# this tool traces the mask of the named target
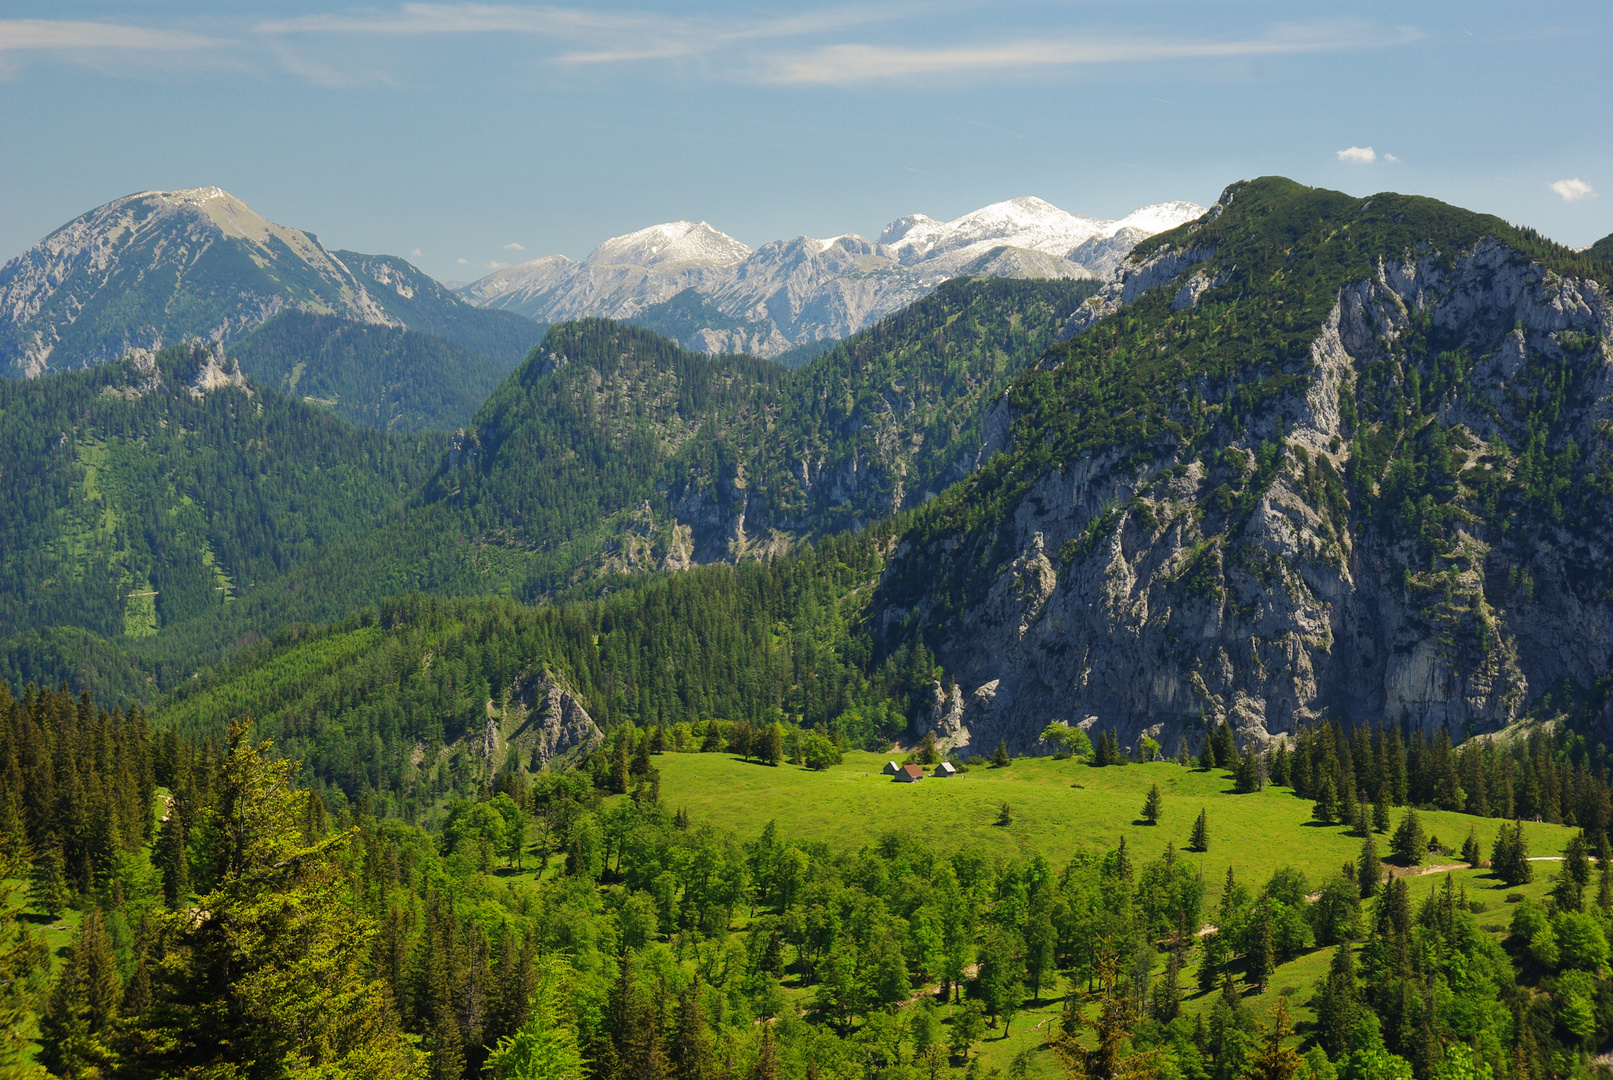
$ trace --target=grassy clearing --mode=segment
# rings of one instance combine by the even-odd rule
[[[773,819],[783,837],[819,840],[836,850],[852,850],[893,829],[943,849],[976,848],[1006,858],[1026,858],[1038,853],[1060,867],[1078,850],[1108,850],[1124,835],[1139,861],[1158,857],[1168,841],[1186,850],[1194,818],[1206,809],[1210,828],[1208,852],[1184,854],[1205,873],[1212,901],[1229,865],[1246,882],[1259,885],[1280,865],[1296,866],[1315,882],[1358,857],[1362,841],[1343,826],[1323,826],[1311,819],[1312,804],[1283,787],[1235,796],[1229,773],[1191,770],[1169,762],[1098,768],[1071,760],[1027,758],[1000,769],[977,767],[960,776],[899,785],[879,772],[888,757],[851,751],[842,765],[820,773],[789,765],[770,767],[743,762],[726,754],[665,754],[656,758],[664,801],[672,808],[685,807],[696,822],[711,823],[749,839]],[[1458,848],[1472,826],[1489,852],[1502,821],[1456,813],[1423,812],[1424,828],[1450,848]],[[1560,825],[1525,823],[1531,855],[1558,856],[1574,831]],[[1165,796],[1160,824],[1150,827],[1139,819],[1144,800],[1154,782]],[[1013,824],[1002,827],[995,824],[1004,801],[1013,809]],[[1387,855],[1388,836],[1378,837],[1379,855]]]
[[[958,777],[900,785],[880,773],[887,756],[852,751],[838,767],[819,773],[788,765],[773,768],[745,762],[724,754],[665,754],[655,760],[667,806],[687,808],[692,818],[752,838],[771,820],[784,837],[822,841],[835,851],[853,850],[894,829],[942,849],[976,848],[1009,860],[1041,854],[1058,868],[1077,851],[1111,849],[1123,835],[1139,861],[1156,858],[1170,842],[1206,876],[1206,917],[1213,909],[1229,865],[1244,883],[1257,890],[1279,865],[1298,867],[1316,884],[1359,856],[1361,839],[1342,826],[1324,826],[1311,819],[1312,804],[1282,787],[1245,795],[1234,794],[1230,773],[1187,770],[1171,762],[1098,769],[1072,760],[1022,759],[1003,769],[977,767]],[[976,1049],[983,1072],[1007,1071],[1016,1054],[1030,1050],[1029,1080],[1063,1075],[1047,1041],[1055,1030],[1067,987],[1062,981],[1022,1009],[1007,1032],[992,1027]],[[1331,946],[1312,950],[1277,968],[1265,993],[1246,998],[1254,1018],[1264,1026],[1283,998],[1297,1024],[1313,1021],[1312,996],[1333,959]],[[1508,888],[1487,871],[1462,868],[1451,872],[1470,900],[1484,904],[1479,923],[1500,938],[1508,933],[1513,896],[1539,899],[1548,892],[1556,864],[1538,862],[1532,884]],[[1455,813],[1421,812],[1425,830],[1449,848],[1458,848],[1472,826],[1488,852],[1503,821]],[[1575,830],[1542,823],[1524,823],[1531,856],[1559,856]],[[1186,1018],[1212,1010],[1219,992],[1198,993],[1193,965],[1182,972]],[[1185,852],[1194,819],[1203,808],[1211,826],[1208,852]],[[1156,782],[1164,795],[1164,815],[1156,827],[1140,820],[1147,789]],[[1444,872],[1415,876],[1410,883],[1414,905],[1444,880]],[[1012,825],[996,825],[1004,801],[1012,807]],[[1388,836],[1377,837],[1379,854],[1387,856]],[[1456,863],[1455,856],[1431,856],[1429,862]]]

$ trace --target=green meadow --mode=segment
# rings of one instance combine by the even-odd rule
[[[1362,841],[1345,826],[1325,826],[1311,819],[1312,804],[1285,788],[1268,787],[1259,793],[1234,795],[1230,773],[1201,771],[1163,762],[1097,768],[1073,759],[1025,758],[1000,769],[976,765],[962,775],[902,784],[879,772],[889,757],[849,751],[841,765],[819,773],[788,764],[775,767],[745,762],[726,754],[663,754],[653,760],[661,775],[661,796],[670,809],[685,808],[695,822],[716,825],[749,839],[772,819],[783,837],[822,841],[835,850],[852,850],[893,830],[943,850],[976,848],[1008,860],[1040,854],[1058,868],[1078,851],[1112,849],[1123,835],[1138,861],[1156,858],[1170,842],[1204,871],[1213,900],[1229,865],[1245,881],[1258,886],[1279,866],[1296,866],[1315,882],[1359,857]],[[1456,813],[1421,811],[1424,829],[1454,853],[1473,827],[1488,853],[1503,821]],[[1525,823],[1531,856],[1558,856],[1575,830],[1545,823]],[[1164,797],[1164,812],[1157,826],[1143,823],[1140,813],[1150,785],[1157,782]],[[1186,852],[1193,822],[1202,808],[1208,815],[1210,841],[1206,853]],[[1012,824],[996,825],[1003,802],[1012,809]],[[1387,856],[1388,836],[1379,836],[1379,856]]]
[[[1058,868],[1078,851],[1112,849],[1123,835],[1138,862],[1157,858],[1171,842],[1206,878],[1205,917],[1211,920],[1228,866],[1254,891],[1280,866],[1299,867],[1314,884],[1359,857],[1362,841],[1345,826],[1325,826],[1313,820],[1310,804],[1285,787],[1234,795],[1230,773],[1200,771],[1165,762],[1097,768],[1073,759],[1027,758],[1002,768],[975,766],[962,775],[902,784],[879,772],[890,756],[848,751],[842,764],[819,773],[788,764],[770,767],[719,754],[665,754],[654,759],[667,807],[687,809],[692,819],[753,838],[772,820],[783,837],[820,841],[837,851],[853,850],[893,830],[940,849],[977,849],[1008,860],[1041,855]],[[1015,1055],[1029,1051],[1029,1076],[1033,1079],[1063,1075],[1047,1042],[1063,1010],[1063,982],[1023,1008],[1006,1032],[992,1027],[977,1048],[983,1070],[1007,1073]],[[1315,1019],[1310,999],[1332,960],[1332,947],[1315,948],[1278,968],[1264,994],[1247,997],[1254,1016],[1265,1024],[1281,997],[1297,1023]],[[1543,862],[1530,885],[1508,888],[1486,870],[1463,867],[1449,871],[1471,901],[1483,905],[1480,924],[1500,938],[1508,932],[1511,904],[1518,897],[1540,899],[1549,891],[1553,863]],[[1503,821],[1449,812],[1419,811],[1425,830],[1450,850],[1459,850],[1471,826],[1488,852]],[[1531,857],[1558,857],[1575,830],[1546,823],[1524,823]],[[1427,872],[1430,866],[1460,863],[1455,855],[1431,855],[1410,887],[1416,904],[1443,880],[1445,871]],[[1191,966],[1184,973],[1184,1015],[1208,1014],[1218,995],[1198,993]],[[1210,839],[1207,853],[1186,851],[1194,819],[1202,808],[1208,815]],[[1164,796],[1164,814],[1154,827],[1140,820],[1147,790],[1157,782]],[[1011,825],[996,825],[1003,802],[1013,811]],[[1376,837],[1380,857],[1388,856],[1388,835]]]

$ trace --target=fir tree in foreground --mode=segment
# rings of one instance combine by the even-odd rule
[[[351,903],[355,882],[343,854],[355,834],[350,830],[306,847],[301,840],[307,792],[291,788],[292,762],[270,758],[270,744],[251,742],[246,724],[231,724],[208,841],[215,849],[216,882],[195,903],[207,917],[199,919],[187,911],[159,913],[156,938],[166,946],[151,975],[152,1005],[123,1032],[114,1050],[140,1065],[134,1076],[184,1075],[195,1069],[226,1076],[234,1069],[366,1078],[422,1077],[427,1058],[406,1039],[369,960],[376,924]]]
[[[1004,739],[1000,739],[991,758],[991,762],[994,767],[1004,767],[1011,764],[1011,759]]]
[[[1208,852],[1208,834],[1207,809],[1202,809],[1195,820],[1190,836],[1189,845],[1192,850],[1199,852]]]

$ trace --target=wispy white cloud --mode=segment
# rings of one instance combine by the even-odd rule
[[[227,41],[185,31],[151,28],[99,22],[35,19],[0,20],[0,51],[36,50],[62,52],[112,50],[166,52],[209,49],[231,44]]]
[[[1550,183],[1548,187],[1566,201],[1573,202],[1584,198],[1596,196],[1596,192],[1591,185],[1576,177],[1571,179],[1561,179]]]
[[[421,248],[414,248],[411,253],[412,257],[421,257],[423,253]]]
[[[1388,37],[1369,27],[1328,25],[1313,27],[1285,27],[1265,37],[1236,40],[1150,38],[1034,39],[987,44],[928,47],[903,47],[857,44],[833,44],[798,54],[770,57],[761,78],[776,83],[849,84],[878,80],[973,73],[1034,70],[1126,63],[1241,58],[1377,47],[1411,40],[1417,35],[1409,30]]]
[[[1377,160],[1377,155],[1373,147],[1351,146],[1336,152],[1339,161],[1348,163],[1367,164]]]
[[[811,14],[764,19],[723,20],[710,17],[675,17],[647,12],[603,13],[579,8],[500,5],[407,3],[392,11],[352,14],[318,14],[260,21],[254,29],[270,37],[301,35],[426,36],[490,34],[519,34],[552,39],[570,48],[549,58],[561,64],[605,64],[674,58],[714,52],[741,42],[835,32],[890,19],[910,8],[872,5],[829,9]]]
[[[513,242],[503,245],[503,250],[510,251],[525,251],[525,246],[517,242]]]

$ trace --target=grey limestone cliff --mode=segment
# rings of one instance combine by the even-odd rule
[[[1131,447],[1093,455],[1035,476],[998,534],[996,576],[982,597],[948,620],[934,598],[888,587],[885,623],[900,622],[914,602],[918,614],[944,628],[934,643],[947,679],[918,725],[957,747],[1038,749],[1038,733],[1049,720],[1117,732],[1128,746],[1148,734],[1174,753],[1179,739],[1196,740],[1206,724],[1228,719],[1248,744],[1283,736],[1324,715],[1463,735],[1505,728],[1545,689],[1563,680],[1585,687],[1604,677],[1613,658],[1613,594],[1601,579],[1613,551],[1613,505],[1595,493],[1583,519],[1508,509],[1483,494],[1564,453],[1606,465],[1613,426],[1613,308],[1601,283],[1552,271],[1491,239],[1454,253],[1427,249],[1379,259],[1375,272],[1340,289],[1289,391],[1217,453],[1175,444],[1141,460]],[[1390,508],[1373,505],[1395,476],[1349,483],[1356,403],[1405,362],[1407,341],[1417,333],[1438,338],[1450,355],[1473,358],[1462,384],[1398,438],[1446,439],[1456,459],[1447,542],[1429,565]],[[1203,267],[1215,252],[1186,235],[1118,268],[1114,281],[1069,321],[1064,337],[1089,332],[1150,290],[1166,290],[1176,311],[1192,307],[1215,281]],[[1536,456],[1519,441],[1539,397],[1541,372],[1574,389]],[[1006,397],[993,406],[977,467],[1012,444],[1011,425],[1020,417]],[[968,537],[903,548],[893,569],[944,562]],[[1225,491],[1251,492],[1246,516],[1217,512]],[[1398,374],[1395,392],[1408,397],[1419,384]],[[1263,490],[1254,480],[1280,446]]]

